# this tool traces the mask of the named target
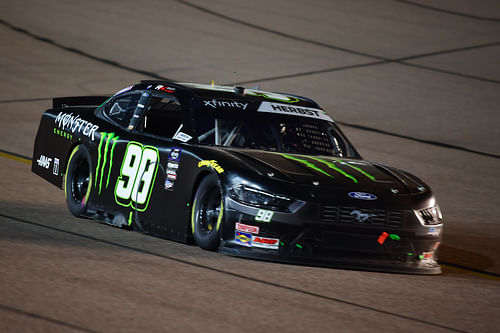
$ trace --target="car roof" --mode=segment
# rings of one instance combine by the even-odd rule
[[[287,93],[281,93],[264,91],[239,87],[190,83],[181,83],[163,80],[147,80],[128,87],[115,94],[115,96],[127,91],[150,91],[160,95],[173,96],[181,100],[188,101],[194,116],[211,117],[229,113],[233,116],[238,117],[250,118],[262,113],[273,114],[276,116],[292,116],[305,117],[310,119],[323,120],[333,122],[333,119],[311,99],[296,95]]]
[[[183,83],[164,80],[144,80],[137,84],[131,86],[129,90],[144,90],[148,89],[170,93],[175,95],[182,92],[191,95],[192,98],[204,100],[209,99],[228,99],[242,101],[260,102],[265,101],[283,103],[312,108],[320,108],[316,102],[309,98],[293,94],[287,93],[263,91],[255,89],[251,89],[242,87],[234,87],[222,85],[190,83]]]

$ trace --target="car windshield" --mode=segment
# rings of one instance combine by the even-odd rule
[[[270,116],[250,119],[199,118],[195,120],[195,129],[199,144],[224,146],[303,154],[340,156],[349,157],[357,157],[356,152],[333,123],[321,120],[314,120],[303,117],[277,117]]]

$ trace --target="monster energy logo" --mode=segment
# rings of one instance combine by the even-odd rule
[[[104,176],[107,166],[107,176],[105,180],[105,188],[108,188],[113,161],[113,155],[116,143],[119,137],[112,133],[101,132],[101,136],[100,141],[98,148],[98,159],[95,176],[94,185],[96,189],[98,186],[98,194],[100,196],[103,185]],[[108,161],[108,156],[109,158],[109,164]]]
[[[348,167],[358,172],[373,181],[376,181],[375,177],[368,173],[362,169],[349,163],[337,158],[335,158],[328,160],[316,157],[308,156],[307,157],[303,156],[298,157],[286,154],[279,154],[287,159],[299,162],[309,168],[330,178],[334,179],[334,176],[330,173],[322,169],[323,165],[336,172],[333,174],[339,174],[351,180],[355,183],[358,183],[358,179],[340,167],[340,165]],[[310,161],[310,160],[321,163],[320,164],[316,164]],[[311,159],[307,160],[306,158]]]

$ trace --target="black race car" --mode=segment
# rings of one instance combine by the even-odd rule
[[[65,191],[67,205],[72,215],[92,218],[118,227],[132,227],[150,234],[181,242],[195,242],[203,249],[220,251],[231,255],[283,262],[336,267],[425,274],[441,273],[436,254],[442,236],[442,216],[431,189],[417,177],[393,167],[363,160],[326,112],[310,99],[294,95],[234,87],[160,81],[142,81],[111,96],[54,98],[52,107],[43,114],[34,145],[32,171]]]

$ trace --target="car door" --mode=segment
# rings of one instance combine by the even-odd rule
[[[133,91],[118,96],[110,100],[101,108],[97,110],[97,115],[108,123],[106,130],[100,132],[100,140],[97,149],[97,158],[94,183],[94,200],[97,210],[107,214],[110,221],[120,217],[122,221],[113,221],[112,224],[131,224],[136,213],[146,211],[149,206],[149,200],[155,184],[155,176],[158,168],[159,152],[157,147],[144,144],[140,134],[135,130],[149,102],[151,94],[143,91]]]

